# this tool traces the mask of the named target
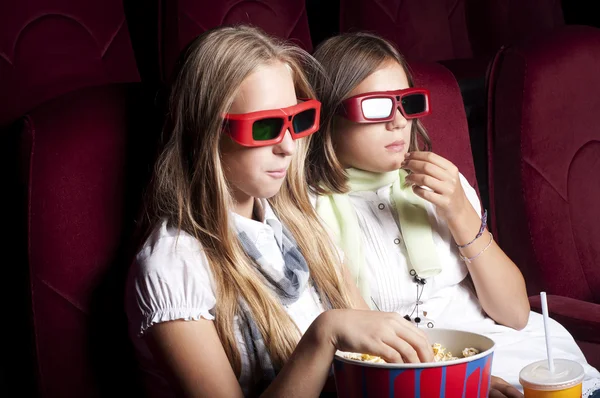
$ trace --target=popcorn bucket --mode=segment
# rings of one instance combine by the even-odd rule
[[[376,363],[347,358],[347,353],[337,351],[334,361],[334,372],[337,391],[340,398],[394,397],[435,398],[485,398],[489,394],[494,346],[494,342],[486,336],[463,331],[446,329],[426,329],[425,331],[431,343],[439,343],[456,356],[460,356],[464,348],[476,348],[480,353],[473,356],[444,362],[413,364]]]

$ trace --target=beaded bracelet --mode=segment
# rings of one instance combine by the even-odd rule
[[[462,253],[459,252],[459,257],[460,255],[461,260],[467,263],[470,263],[484,253],[491,245],[494,239],[492,234],[490,231],[490,240],[486,246],[486,247],[481,250],[478,254],[474,256],[469,258],[465,257]]]
[[[474,239],[468,243],[463,245],[459,245],[457,244],[458,249],[463,249],[469,246],[475,242],[479,237],[481,237],[486,228],[487,224],[487,210],[484,210],[484,213],[482,217],[482,221],[480,229],[478,233]]]

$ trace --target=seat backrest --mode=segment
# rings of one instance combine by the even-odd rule
[[[288,39],[308,51],[312,51],[312,46],[305,4],[305,0],[269,0],[257,2],[251,1],[225,0],[221,1],[205,0],[161,0],[161,6],[160,51],[162,75],[164,80],[168,80],[181,50],[195,37],[207,30],[221,25],[232,24],[251,24],[260,28],[270,34],[281,38]]]
[[[0,126],[7,125],[42,103],[57,96],[79,88],[115,82],[134,82],[139,80],[138,74],[130,42],[122,1],[115,0],[97,1],[41,0],[4,1],[0,15]]]
[[[152,142],[149,130],[137,122],[146,110],[139,108],[143,102],[136,87],[129,85],[111,85],[75,91],[41,105],[26,116],[19,138],[19,183],[24,201],[19,208],[23,211],[12,215],[20,233],[18,246],[24,249],[13,267],[29,267],[29,288],[34,336],[35,369],[40,397],[88,397],[122,395],[136,396],[136,366],[127,335],[127,325],[123,304],[125,274],[131,259],[127,247],[148,167],[145,146]]]
[[[340,32],[363,31],[369,31],[380,35],[396,44],[400,51],[411,61],[438,61],[462,58],[468,58],[472,56],[465,17],[465,0],[406,1],[400,0],[340,0]]]
[[[499,243],[510,257],[520,266],[525,276],[530,294],[539,294],[540,289],[552,294],[600,303],[600,207],[597,202],[600,197],[600,95],[600,76],[596,68],[600,60],[600,29],[580,26],[566,26],[547,35],[537,37],[507,48],[499,53],[491,69],[489,88],[489,115],[488,138],[490,145],[490,194]]]
[[[560,0],[529,0],[525,1],[517,0],[466,0],[466,18],[469,29],[469,36],[473,51],[475,55],[493,55],[504,45],[509,45],[532,35],[559,27],[565,24]]]
[[[428,88],[431,94],[431,107],[432,113],[422,119],[432,142],[433,151],[454,163],[472,186],[478,189],[470,143],[467,120],[459,86],[455,78],[449,70],[437,63],[411,63],[416,86]]]

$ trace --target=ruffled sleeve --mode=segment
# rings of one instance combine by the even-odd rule
[[[153,324],[176,320],[198,320],[202,318],[214,321],[214,310],[216,303],[214,284],[207,259],[198,241],[186,234],[170,231],[163,225],[150,238],[137,256],[130,272],[128,284],[128,300],[127,311],[131,326],[141,337]]]

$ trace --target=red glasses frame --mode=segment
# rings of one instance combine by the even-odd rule
[[[285,136],[285,132],[289,129],[294,140],[305,137],[312,134],[317,131],[319,127],[321,104],[318,100],[312,99],[299,99],[305,101],[291,107],[253,112],[242,114],[224,114],[224,129],[232,138],[235,141],[241,145],[251,147],[275,145],[281,142]],[[283,120],[281,131],[277,137],[269,140],[254,140],[252,130],[254,122],[265,119],[279,119]],[[309,128],[301,132],[296,132],[293,125],[294,116],[311,109],[315,109],[315,119],[313,125]]]
[[[390,121],[394,119],[395,115],[395,110],[399,109],[405,119],[413,119],[425,116],[431,114],[430,103],[430,94],[429,90],[422,88],[409,88],[400,90],[371,92],[360,94],[349,98],[343,101],[338,113],[342,116],[351,121],[359,123],[377,123]],[[366,118],[363,112],[362,104],[365,99],[386,98],[393,100],[393,105],[390,113],[387,117],[377,118]],[[407,115],[402,105],[402,98],[414,94],[423,94],[425,97],[425,111],[411,115]]]

